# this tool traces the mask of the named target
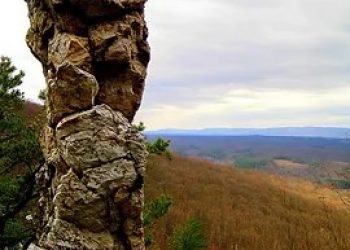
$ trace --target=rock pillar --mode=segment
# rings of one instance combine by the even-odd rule
[[[38,181],[40,189],[40,199],[39,204],[42,214],[37,240],[30,248],[38,249],[144,249],[144,233],[142,220],[143,194],[143,183],[147,153],[145,147],[143,137],[130,124],[141,103],[147,67],[150,57],[149,46],[147,42],[148,31],[144,19],[144,10],[145,0],[27,0],[31,25],[27,35],[27,43],[34,55],[42,64],[47,86],[48,123],[43,133],[42,142],[46,163],[40,170]]]

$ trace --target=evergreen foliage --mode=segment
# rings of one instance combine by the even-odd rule
[[[143,122],[138,123],[140,124],[134,125],[134,128],[139,132],[144,132],[146,128]]]
[[[157,219],[161,218],[163,216],[167,213],[169,209],[172,204],[172,198],[166,195],[161,195],[161,196],[150,202],[145,204],[143,216],[144,225],[146,229],[145,242],[146,246],[150,246],[153,242],[153,235],[152,233],[153,225]]]
[[[171,154],[169,150],[169,147],[171,142],[172,141],[161,138],[158,138],[153,142],[148,141],[146,144],[147,151],[151,154],[164,155],[170,160],[171,158]],[[146,127],[143,122],[138,123],[140,124],[134,125],[134,127],[135,129],[140,132],[144,132],[146,129]]]
[[[17,71],[16,67],[12,65],[10,58],[2,56],[0,59],[0,120],[2,120],[5,114],[9,114],[17,112],[23,103],[24,102],[23,97],[24,97],[23,92],[16,88],[22,84],[22,79],[24,76],[24,71]]]
[[[148,142],[146,145],[147,149],[150,154],[164,155],[169,159],[171,159],[171,154],[168,148],[169,148],[171,142],[172,141],[161,138],[157,138],[154,142]]]
[[[37,127],[29,124],[24,115],[24,95],[18,88],[22,83],[22,79],[24,75],[23,71],[18,71],[11,61],[8,57],[1,57],[0,64],[0,249],[7,247],[12,247],[20,243],[26,243],[33,237],[34,233],[31,223],[25,223],[26,206],[33,198],[35,194],[35,176],[38,166],[43,160],[39,144]]]
[[[173,233],[173,235],[170,240],[170,244],[173,250],[196,250],[206,248],[206,238],[203,225],[195,219],[191,218],[178,230]]]

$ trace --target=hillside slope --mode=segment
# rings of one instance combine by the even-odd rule
[[[345,249],[350,249],[350,211],[339,197],[337,192],[302,180],[285,178],[259,172],[239,170],[228,166],[214,164],[204,160],[176,157],[172,161],[159,157],[151,158],[148,165],[146,181],[146,199],[150,200],[164,193],[171,195],[174,199],[174,204],[169,213],[158,222],[155,232],[156,242],[160,249],[167,249],[167,239],[174,229],[180,225],[189,217],[195,217],[205,224],[208,240],[208,249],[270,250],[297,249]],[[346,197],[345,192],[342,197]]]

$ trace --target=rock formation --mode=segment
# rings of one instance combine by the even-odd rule
[[[36,242],[31,245],[30,249],[144,249],[142,214],[143,200],[143,183],[147,153],[143,138],[130,123],[139,107],[143,92],[147,66],[150,58],[150,52],[147,40],[148,33],[144,18],[144,7],[146,0],[27,0],[31,25],[27,35],[27,43],[34,55],[42,64],[47,86],[48,123],[42,135],[42,145],[46,161],[38,175],[38,182],[40,189],[40,199],[39,204],[42,214]]]

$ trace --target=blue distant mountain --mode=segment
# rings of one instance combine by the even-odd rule
[[[153,131],[146,131],[146,135],[173,136],[283,136],[306,137],[336,138],[346,139],[344,138],[350,138],[350,128],[330,127],[280,127],[276,128],[217,128],[195,129],[164,129]]]

